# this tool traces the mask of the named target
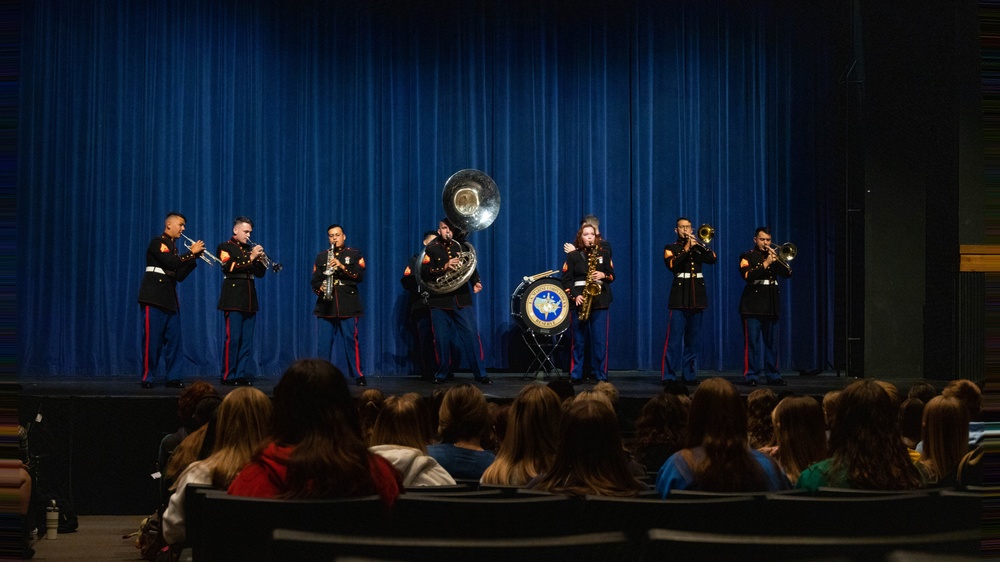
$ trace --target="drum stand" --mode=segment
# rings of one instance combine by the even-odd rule
[[[555,371],[557,378],[562,379],[562,371],[554,364],[553,355],[559,346],[564,335],[565,331],[555,335],[541,335],[525,330],[520,331],[524,342],[534,355],[534,359],[521,379],[535,379],[541,371],[547,377]]]

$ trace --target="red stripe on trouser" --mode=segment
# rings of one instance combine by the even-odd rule
[[[229,353],[230,347],[230,326],[229,311],[224,314],[226,324],[225,333],[224,360],[224,371],[222,377],[223,380],[227,380],[229,369],[230,357]]]
[[[358,338],[358,327],[357,329],[358,320],[356,316],[354,319],[354,330],[353,335],[354,341],[355,363],[355,368],[358,377],[363,377],[364,375],[361,370],[360,353]]]
[[[149,340],[150,336],[149,315],[149,306],[145,306],[144,335],[143,369],[143,375],[142,380],[146,382],[149,371]]]
[[[665,376],[665,370],[666,356],[667,350],[670,334],[672,313],[672,309],[668,314],[668,327],[667,331],[663,350],[663,354],[661,362],[661,380],[663,380]]]
[[[745,317],[743,320],[744,342],[744,372],[743,374],[744,378],[747,376],[749,368],[749,342],[747,321]]]

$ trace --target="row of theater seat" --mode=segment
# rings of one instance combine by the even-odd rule
[[[873,559],[898,549],[973,555],[978,552],[982,494],[948,491],[813,496],[802,494],[678,494],[665,500],[649,498],[568,497],[500,487],[478,490],[461,487],[409,489],[389,512],[378,497],[337,500],[271,500],[228,496],[225,492],[196,487],[187,489],[186,511],[189,554],[193,560],[273,560],[334,559],[330,554],[390,560],[464,559],[464,552],[477,552],[473,560],[657,560],[683,553],[684,559],[717,559],[726,548],[731,553],[744,549],[744,555],[736,558],[787,559],[824,552],[854,559]],[[717,556],[694,556],[698,551]]]

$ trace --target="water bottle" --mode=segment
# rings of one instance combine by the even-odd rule
[[[46,509],[46,538],[49,540],[54,540],[58,538],[59,509],[54,498]]]

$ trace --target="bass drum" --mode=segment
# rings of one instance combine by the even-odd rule
[[[570,305],[569,298],[563,288],[560,280],[552,277],[547,277],[534,280],[530,284],[524,281],[515,289],[511,299],[511,314],[517,324],[525,331],[542,335],[556,335],[562,333],[570,326]]]

